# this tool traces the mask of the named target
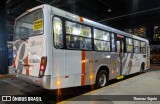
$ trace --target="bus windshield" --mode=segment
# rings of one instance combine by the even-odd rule
[[[44,33],[43,32],[43,13],[42,9],[38,9],[40,10],[37,10],[26,15],[20,18],[16,21],[15,32],[14,40],[15,38],[15,40],[20,39],[21,39],[33,36],[40,34]]]

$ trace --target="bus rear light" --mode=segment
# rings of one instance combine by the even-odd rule
[[[45,67],[43,66],[45,65],[41,65],[40,67],[40,71],[43,71]]]
[[[47,57],[43,57],[42,56],[40,65],[39,76],[40,78],[44,76],[45,71],[47,63]]]

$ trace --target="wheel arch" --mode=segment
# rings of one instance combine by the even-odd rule
[[[98,72],[101,72],[99,71],[103,70],[107,71],[108,75],[108,79],[109,79],[110,73],[108,65],[100,65],[97,69],[95,75],[95,81],[96,83],[96,79]]]

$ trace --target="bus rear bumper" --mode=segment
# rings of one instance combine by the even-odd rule
[[[16,74],[16,78],[17,78],[21,80],[22,80],[27,83],[34,84],[34,85],[42,87],[46,89],[50,89],[51,79],[51,75],[45,75],[41,78],[36,77],[32,76],[29,76],[21,74]]]

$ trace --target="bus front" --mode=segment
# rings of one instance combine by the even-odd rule
[[[37,7],[33,9],[28,11],[21,16],[16,19],[15,26],[14,40],[13,47],[13,65],[15,68],[16,76],[21,79],[30,83],[33,83],[44,87],[48,89],[49,87],[49,85],[45,85],[43,84],[47,83],[48,78],[45,77],[45,73],[47,65],[46,44],[45,46],[44,24],[44,7],[39,7],[37,10]]]

